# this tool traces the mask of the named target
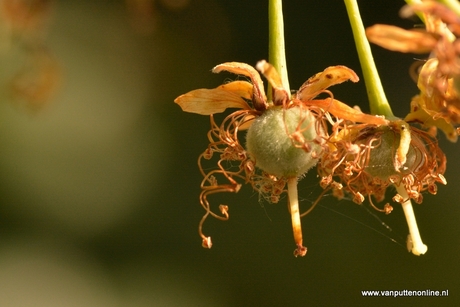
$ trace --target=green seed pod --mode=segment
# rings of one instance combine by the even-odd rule
[[[414,145],[414,142],[420,143],[419,139],[413,139],[406,155],[406,161],[402,167],[397,171],[395,168],[396,153],[400,145],[401,137],[400,133],[385,125],[384,127],[376,128],[375,131],[366,138],[367,143],[371,137],[376,139],[370,146],[376,146],[370,152],[369,160],[367,166],[365,167],[365,171],[374,177],[378,177],[383,180],[388,180],[389,177],[393,175],[403,174],[404,175],[413,172],[422,158],[421,154]],[[362,143],[361,141],[357,141],[357,143]]]
[[[320,145],[310,142],[317,137],[316,124],[316,120],[309,110],[297,106],[285,110],[281,107],[272,107],[268,109],[259,117],[254,120],[247,133],[246,140],[246,147],[250,157],[254,160],[257,167],[269,174],[279,177],[298,177],[304,174],[317,163],[317,159],[313,158],[311,152],[321,152]],[[301,141],[310,147],[310,152],[295,146],[290,136],[298,131],[300,138],[305,139]]]

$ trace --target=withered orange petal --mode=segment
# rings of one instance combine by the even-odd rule
[[[456,129],[453,125],[447,122],[445,118],[439,117],[435,118],[430,114],[424,108],[420,108],[414,111],[413,111],[407,115],[404,119],[404,121],[409,122],[416,122],[421,124],[426,127],[436,127],[444,132],[449,141],[453,142],[453,143],[457,142],[458,136]]]
[[[371,115],[364,113],[341,102],[339,100],[328,98],[329,99],[318,100],[314,100],[304,101],[303,103],[307,105],[316,106],[332,114],[338,118],[348,120],[355,122],[370,124],[379,125],[388,125],[389,121],[383,117]]]
[[[209,115],[223,112],[228,108],[251,109],[244,99],[242,97],[246,98],[249,92],[247,86],[243,83],[231,84],[235,82],[232,82],[228,84],[220,86],[214,89],[197,89],[177,97],[174,101],[176,103],[186,112],[195,113],[203,115]],[[246,83],[250,85],[250,83],[244,82]]]
[[[366,29],[366,34],[370,42],[389,50],[407,53],[430,53],[437,43],[437,39],[434,34],[422,31],[414,30],[406,30],[395,26],[379,24],[377,24]]]
[[[287,92],[284,86],[280,76],[273,65],[270,64],[264,60],[257,62],[256,68],[261,72],[271,85],[273,89],[273,103],[276,105],[281,105],[289,100],[290,96]]]
[[[339,65],[340,66],[332,66],[327,68],[322,72],[317,74],[310,78],[302,85],[297,93],[297,98],[302,101],[309,100],[315,97],[325,90],[329,87],[350,80],[353,82],[358,82],[359,78],[354,71],[347,67]]]
[[[253,93],[253,85],[250,83],[246,81],[234,81],[222,85],[217,88],[220,89],[224,90],[228,92],[234,93],[245,99],[250,100],[252,99]]]
[[[228,71],[233,73],[242,75],[246,76],[250,78],[253,85],[253,97],[252,97],[254,105],[257,110],[263,110],[267,107],[265,94],[263,82],[259,74],[255,69],[255,68],[245,63],[237,62],[228,62],[217,65],[213,68],[211,72],[218,73],[224,71]]]

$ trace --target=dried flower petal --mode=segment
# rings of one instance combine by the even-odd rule
[[[418,76],[418,86],[420,90],[420,95],[414,97],[411,103],[411,113],[405,117],[406,122],[418,122],[428,129],[438,128],[442,130],[450,141],[456,142],[458,137],[456,126],[460,124],[460,96],[456,84],[460,84],[460,39],[456,38],[460,35],[460,17],[445,6],[434,1],[423,1],[404,7],[401,11],[402,16],[409,16],[416,12],[422,13],[425,21],[426,30],[422,31],[410,30],[404,30],[393,26],[381,25],[376,25],[367,29],[367,33],[369,40],[381,46],[394,51],[421,53],[431,53],[431,57],[423,66]]]
[[[263,83],[258,72],[251,66],[245,63],[235,62],[228,62],[215,66],[212,70],[212,72],[217,73],[224,71],[228,71],[237,74],[244,75],[250,78],[253,85],[253,97],[250,98],[253,100],[254,108],[257,110],[262,111],[266,109],[267,105]]]
[[[322,72],[315,75],[307,80],[300,88],[296,95],[296,98],[302,101],[310,100],[315,97],[322,93],[331,86],[342,83],[349,80],[353,82],[358,82],[359,78],[354,71],[344,66],[332,66],[327,68]]]
[[[282,105],[288,102],[290,98],[290,94],[286,90],[283,85],[281,78],[276,70],[273,65],[270,64],[264,60],[257,62],[256,68],[265,76],[268,81],[272,87],[273,93],[273,97],[272,97],[274,105]]]
[[[209,115],[223,112],[228,108],[236,108],[249,110],[250,108],[246,101],[242,98],[249,99],[252,95],[252,84],[245,81],[235,81],[220,86],[213,89],[199,89],[191,91],[178,97],[173,101],[178,104],[179,104],[183,111],[205,115]]]
[[[409,198],[419,203],[423,200],[422,191],[436,191],[434,185],[438,182],[445,183],[443,175],[445,168],[446,158],[434,139],[421,130],[411,127],[403,121],[397,119],[386,126],[380,126],[364,124],[352,124],[339,121],[334,124],[332,134],[328,141],[330,142],[329,150],[325,151],[318,165],[318,171],[323,188],[332,188],[328,183],[335,181],[342,182],[344,191],[351,194],[355,203],[362,203],[366,196],[375,209],[386,213],[390,213],[388,205],[381,210],[372,204],[371,195],[379,202],[384,199],[386,189],[391,185],[402,186]],[[348,150],[350,144],[359,145],[360,151]],[[397,202],[402,202],[401,198],[397,196],[392,199]]]
[[[377,125],[388,125],[389,121],[384,118],[385,117],[379,116],[369,115],[347,105],[339,100],[328,98],[329,99],[318,100],[320,99],[303,101],[306,105],[318,107],[322,109],[326,112],[328,112],[341,119],[345,119],[350,121],[370,124]]]
[[[368,37],[369,41],[384,48],[394,51],[409,53],[430,53],[437,43],[438,37],[434,34],[418,30],[405,30],[396,26],[377,24],[366,29],[366,36]]]
[[[406,116],[405,120],[409,122],[417,121],[428,127],[434,126],[442,130],[451,142],[456,142],[458,136],[453,124],[459,122],[460,116],[460,109],[457,109],[451,102],[459,100],[458,96],[453,86],[453,82],[445,77],[438,77],[438,59],[432,58],[427,61],[422,68],[419,76],[418,85],[421,92],[418,96],[414,97],[411,103],[411,112]]]

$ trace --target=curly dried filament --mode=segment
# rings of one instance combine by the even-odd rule
[[[353,175],[349,176],[342,176],[342,181],[346,184],[347,188],[354,196],[353,201],[356,203],[361,204],[364,200],[362,193],[369,195],[374,192],[372,188],[368,186],[367,181],[368,181],[367,174],[365,171],[366,166],[369,164],[371,148],[372,149],[376,147],[373,143],[381,140],[378,138],[371,138],[359,147],[363,148],[357,153],[350,156],[356,155],[352,161],[350,161],[350,166],[352,166]],[[360,130],[358,137],[358,139],[360,135],[366,135],[367,132],[364,130]],[[345,145],[349,141],[343,141]],[[346,152],[342,156],[347,157]],[[341,170],[339,173],[343,173]]]
[[[301,214],[300,213],[300,217],[303,217],[310,213],[316,206],[322,198],[326,193],[327,192],[332,188],[330,187],[328,187],[324,189],[323,190],[312,205],[309,209]]]
[[[234,112],[225,118],[219,128],[220,134],[220,138],[228,141],[230,146],[233,143],[238,142],[237,133],[238,135],[239,128],[245,121],[247,115],[253,112],[250,110],[240,110]]]
[[[283,103],[283,118],[286,135],[290,138],[294,147],[299,148],[304,150],[308,153],[312,150],[308,143],[314,140],[305,140],[303,133],[311,129],[313,124],[315,126],[314,128],[318,136],[322,134],[321,126],[320,122],[323,120],[311,111],[309,107],[301,103],[291,103],[288,105]],[[300,107],[298,123],[293,132],[290,132],[286,120],[286,111],[292,107]],[[305,121],[311,121],[305,127],[301,127],[304,125]]]
[[[217,215],[216,213],[212,212],[209,201],[207,200],[207,196],[212,194],[226,192],[237,193],[242,186],[239,184],[220,185],[212,186],[202,186],[202,191],[200,194],[200,202],[203,207],[206,211],[199,223],[198,230],[200,236],[203,240],[202,245],[206,248],[211,248],[212,244],[211,237],[204,235],[202,230],[204,222],[209,215],[211,215],[216,218],[220,220],[225,221],[229,219],[228,211],[228,207],[224,205],[220,205],[219,207],[223,216]],[[209,179],[206,178],[202,181],[204,182]]]
[[[200,194],[200,202],[205,210],[214,217],[221,220],[225,220],[228,219],[228,216],[224,218],[214,213],[210,210],[210,205],[207,199],[207,196],[212,194],[228,192],[237,193],[241,187],[241,184],[236,183],[232,178],[230,184],[226,184],[218,185],[216,180],[213,175],[213,174],[222,172],[218,170],[216,170],[210,173],[209,173],[207,177],[203,179],[201,186],[202,191]],[[212,185],[205,185],[206,182],[210,182]]]
[[[232,113],[223,120],[222,124],[218,126],[215,121],[213,115],[210,115],[211,128],[208,133],[209,146],[198,158],[198,165],[203,178],[201,185],[200,202],[206,212],[200,221],[198,229],[199,233],[203,240],[203,247],[208,248],[212,246],[211,238],[204,235],[202,230],[204,222],[209,215],[224,221],[229,219],[228,208],[226,205],[219,205],[221,215],[214,213],[208,200],[208,196],[217,193],[237,193],[242,186],[234,179],[239,178],[247,181],[247,177],[245,168],[247,157],[245,150],[238,141],[238,132],[241,125],[245,124],[252,119],[253,111],[249,110],[240,110]],[[202,164],[203,159],[210,160],[214,153],[220,154],[220,158],[217,163],[217,169],[206,172]],[[223,164],[224,161],[240,161],[239,169],[235,171],[228,170]],[[230,183],[224,184],[218,184],[216,176],[224,177]]]
[[[253,116],[258,113],[253,110],[239,110],[232,113],[223,120],[220,126],[216,124],[215,120],[213,115],[210,115],[210,120],[211,128],[208,132],[208,138],[211,146],[215,144],[224,144],[232,146],[233,144],[238,143],[237,135],[242,126],[246,128],[245,126],[253,119]]]

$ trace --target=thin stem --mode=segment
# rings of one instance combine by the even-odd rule
[[[282,0],[269,0],[269,63],[273,65],[279,74],[281,78],[284,89],[290,94],[289,82],[288,78],[286,60],[285,51],[284,28],[282,5]],[[268,93],[270,100],[272,95],[271,90],[271,86],[269,86]]]
[[[422,3],[422,1],[420,0],[405,0],[405,2],[409,5]]]
[[[402,196],[403,199],[406,199],[402,205],[403,210],[405,214],[406,219],[409,229],[409,234],[408,241],[410,238],[410,242],[408,242],[408,248],[413,254],[418,256],[426,253],[427,247],[422,241],[418,228],[413,209],[411,201],[405,188],[401,183],[400,185],[396,187],[398,194]]]
[[[356,46],[362,69],[367,90],[371,113],[375,115],[383,115],[388,118],[394,117],[386,96],[376,67],[373,58],[369,43],[365,34],[365,30],[361,18],[356,0],[344,0],[347,10],[355,41]]]
[[[303,246],[303,242],[301,225],[298,196],[297,185],[298,181],[296,177],[288,178],[288,191],[289,205],[294,236],[295,242],[298,248],[294,252],[294,256],[304,256],[308,250]]]
[[[447,7],[451,10],[456,14],[459,16],[460,16],[460,2],[459,4],[458,0],[437,0],[441,3]]]

